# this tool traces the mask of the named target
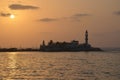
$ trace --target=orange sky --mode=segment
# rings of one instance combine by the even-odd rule
[[[79,40],[81,44],[82,43],[84,42],[84,33],[86,29],[89,31],[89,41],[93,46],[102,47],[120,47],[120,35],[119,37],[120,31],[120,0],[0,0],[0,47],[30,47],[34,48],[39,47],[39,44],[44,40],[47,42],[52,39],[52,40],[57,41],[69,41],[74,40],[72,39]],[[16,15],[14,19],[11,19],[9,16],[12,14]]]

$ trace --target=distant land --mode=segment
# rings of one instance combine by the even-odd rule
[[[66,41],[62,42],[53,42],[53,40],[49,40],[51,41],[47,43],[49,44],[46,45],[44,39],[42,45],[40,45],[40,51],[51,52],[62,52],[66,51],[70,52],[83,51],[103,51],[103,50],[99,48],[93,47],[88,43],[88,32],[86,29],[85,36],[85,43],[81,44],[79,44],[79,41],[74,40],[70,42],[64,42]]]
[[[20,52],[29,51],[29,52],[33,51],[37,51],[41,52],[39,51],[44,52],[71,52],[86,51],[104,51],[102,49],[94,47],[91,46],[88,41],[88,32],[86,29],[85,36],[85,42],[81,44],[79,44],[79,41],[74,40],[70,42],[65,42],[67,41],[61,42],[53,42],[53,40],[49,40],[51,41],[47,43],[49,44],[46,45],[44,39],[42,44],[41,44],[39,49],[27,48],[23,49],[11,48],[0,48],[0,52]]]

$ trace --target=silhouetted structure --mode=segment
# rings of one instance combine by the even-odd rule
[[[88,32],[86,29],[85,36],[85,43],[81,44],[79,44],[79,41],[74,40],[70,42],[64,42],[66,41],[62,42],[53,42],[51,39],[50,42],[49,41],[47,45],[45,45],[45,41],[44,40],[41,46],[40,44],[40,51],[103,51],[99,48],[95,48],[91,46],[88,42]]]
[[[39,51],[39,49],[26,48],[22,49],[24,48],[21,49],[13,48],[0,48],[0,52],[24,52],[29,51],[27,52],[32,51]]]
[[[85,38],[85,42],[87,46],[88,44],[88,31],[86,29]]]

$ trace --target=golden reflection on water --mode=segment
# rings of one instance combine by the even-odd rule
[[[8,68],[14,69],[17,68],[16,62],[17,58],[16,55],[18,55],[14,52],[10,53],[9,52],[9,57]]]
[[[0,56],[1,56],[0,61],[0,80],[120,80],[119,73],[120,75],[120,58],[120,54],[114,53],[94,53],[92,52],[87,54],[83,52],[77,53],[62,53],[64,52],[58,53],[54,53],[30,52],[23,52],[25,53],[17,52],[11,52],[9,53],[1,53]]]
[[[17,72],[17,53],[15,52],[11,52],[13,53],[9,53],[8,56],[9,59],[8,64],[9,76],[7,79],[7,80],[11,80],[11,78],[13,78]]]

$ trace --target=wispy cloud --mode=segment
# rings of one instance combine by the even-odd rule
[[[34,9],[38,9],[39,7],[31,5],[27,5],[19,4],[12,4],[8,6],[10,7],[9,8],[12,10],[23,10]]]
[[[90,16],[90,14],[88,14],[82,13],[84,14],[80,13],[78,13],[72,16],[73,17],[81,17]]]
[[[114,12],[115,15],[119,15],[120,17],[120,11],[118,11]]]
[[[10,13],[5,13],[1,12],[0,15],[2,17],[8,17],[12,14]]]
[[[45,22],[50,22],[63,20],[69,20],[76,21],[80,21],[81,17],[92,16],[89,14],[76,14],[72,15],[68,17],[55,18],[43,18],[36,21]]]
[[[86,17],[91,16],[91,14],[81,13],[78,13],[74,14],[68,17],[64,17],[63,19],[65,19],[75,21],[80,21],[82,17],[83,18]]]
[[[47,22],[51,22],[59,20],[55,18],[43,18],[36,21]]]
[[[75,21],[80,21],[80,19],[84,17],[91,16],[90,14],[82,13],[77,13],[73,15],[69,18]]]

